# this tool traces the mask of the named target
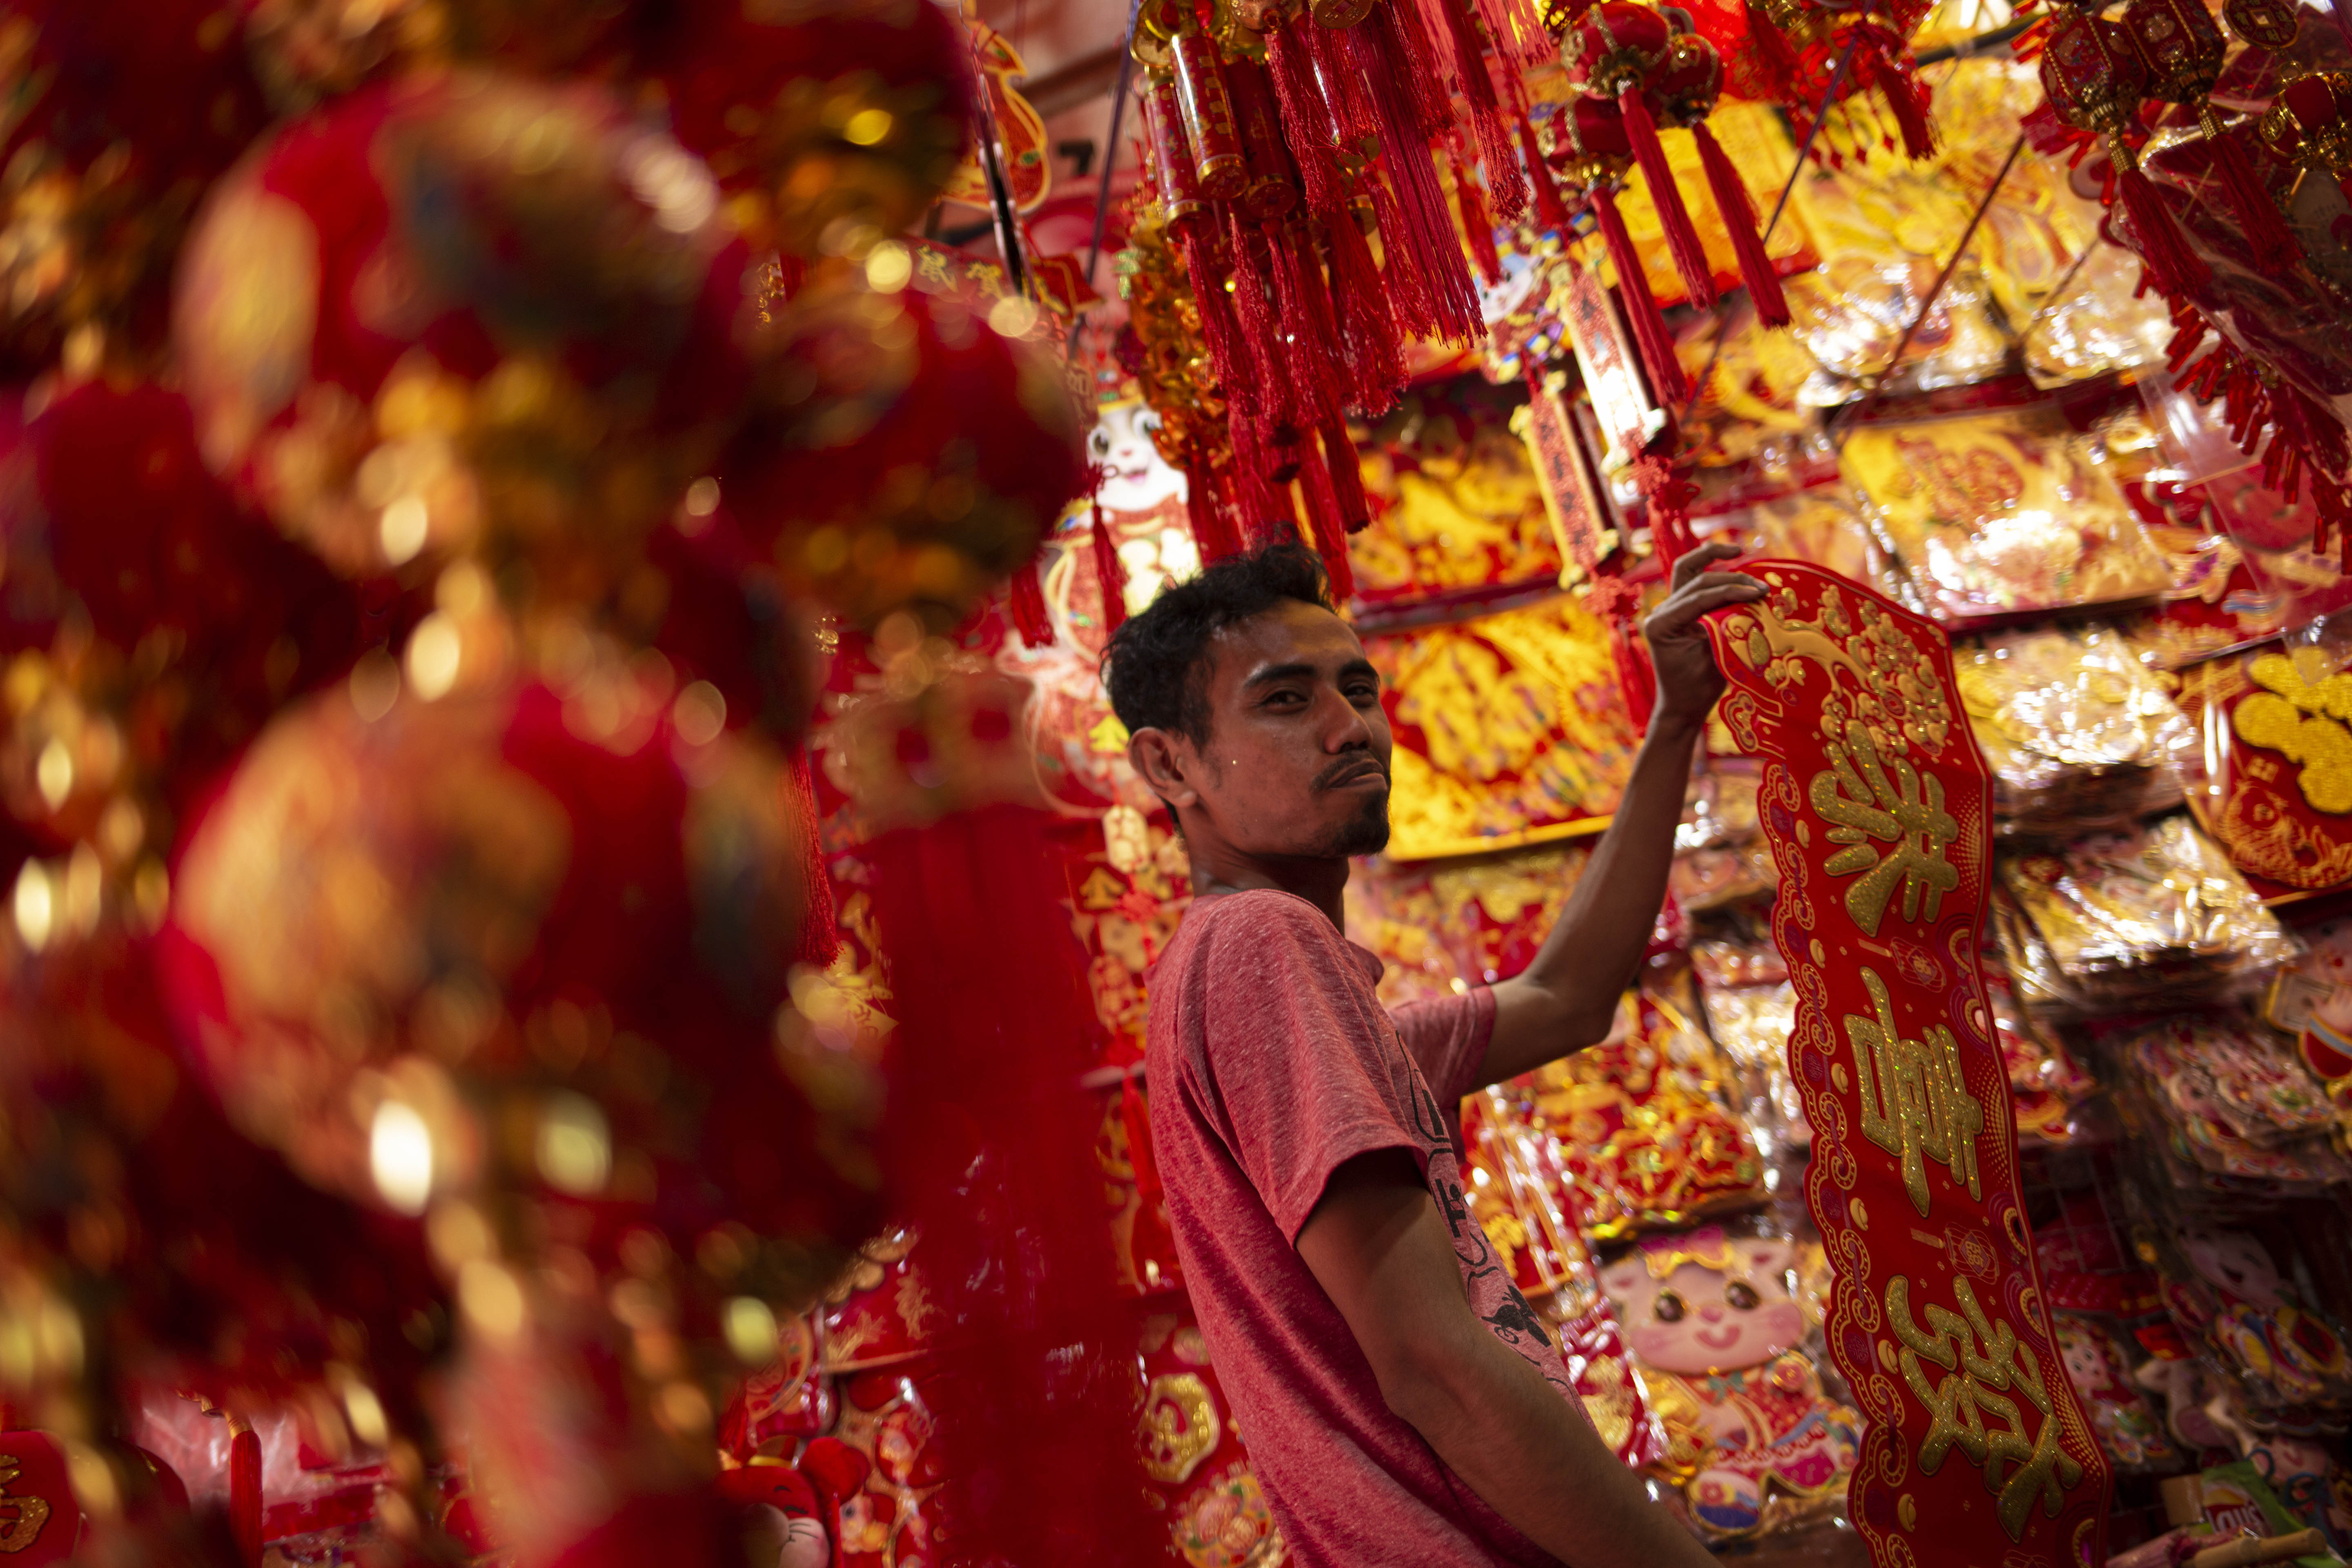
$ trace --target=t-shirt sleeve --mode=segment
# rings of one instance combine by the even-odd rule
[[[1463,994],[1436,997],[1405,1005],[1391,1015],[1402,1038],[1440,1103],[1451,1107],[1478,1086],[1476,1079],[1492,1037],[1496,1006],[1494,992],[1486,986],[1475,986]]]
[[[1302,900],[1277,894],[1243,894],[1220,911],[1207,942],[1206,1090],[1218,1106],[1233,1155],[1287,1240],[1294,1243],[1336,1168],[1359,1154],[1391,1148],[1405,1148],[1425,1163],[1432,1140],[1413,1134],[1409,1073],[1402,1072],[1396,1034],[1339,932],[1320,912]]]

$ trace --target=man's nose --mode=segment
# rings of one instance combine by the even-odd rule
[[[1334,689],[1326,699],[1335,709],[1331,725],[1327,731],[1326,752],[1336,753],[1370,747],[1373,740],[1366,715],[1342,694]]]

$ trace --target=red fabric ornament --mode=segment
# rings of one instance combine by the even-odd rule
[[[2195,109],[2224,197],[2245,236],[2256,268],[2270,273],[2284,271],[2301,259],[2300,247],[2240,142],[2219,126],[2209,95],[2220,77],[2226,55],[2226,40],[2201,0],[2134,0],[2120,18],[2147,70],[2148,96]]]
[[[2313,71],[2285,83],[2261,122],[2260,132],[2266,144],[2280,156],[2300,166],[2331,175],[2352,203],[2352,70]]]
[[[1674,348],[1674,341],[1651,292],[1638,256],[1607,184],[1595,184],[1588,199],[1619,278],[1619,295],[1654,395],[1664,405],[1680,404],[1689,391]]]
[[[1936,149],[1929,114],[1929,92],[1908,62],[1908,50],[1891,30],[1868,22],[1854,29],[1860,37],[1855,61],[1879,90],[1896,123],[1905,154],[1915,161],[1932,157]]]
[[[2066,17],[2051,34],[2039,71],[2049,102],[2068,123],[2105,134],[2135,245],[2159,289],[2177,298],[2193,295],[2210,280],[2210,270],[2187,245],[2125,140],[2147,86],[2146,68],[2124,27],[2078,12]]]
[[[1204,564],[1241,552],[1243,547],[1240,534],[1228,512],[1213,471],[1196,467],[1186,471],[1186,503],[1188,522]]]
[[[1669,61],[1673,32],[1665,17],[1653,7],[1628,0],[1602,0],[1582,15],[1563,43],[1563,58],[1579,88],[1588,96],[1615,101],[1621,112],[1625,140],[1660,218],[1668,247],[1692,304],[1711,310],[1717,299],[1712,272],[1660,142],[1647,92],[1650,75]]]
[[[260,1568],[264,1529],[261,1445],[257,1435],[245,1421],[234,1421],[229,1454],[227,1510],[230,1529],[245,1568]]]
[[[1342,209],[1326,223],[1331,264],[1329,292],[1350,388],[1349,400],[1366,417],[1377,417],[1392,406],[1406,378],[1399,326],[1391,294],[1350,210]]]
[[[1503,279],[1502,263],[1495,235],[1495,221],[1487,209],[1482,187],[1463,161],[1454,159],[1452,170],[1464,243],[1476,265],[1479,276],[1488,289],[1499,288]]]
[[[281,132],[215,191],[189,244],[175,316],[181,360],[202,450],[289,533],[350,576],[475,549],[494,563],[526,561],[543,598],[597,598],[631,568],[647,531],[668,517],[738,419],[750,376],[735,341],[748,256],[719,218],[718,191],[700,163],[595,87],[534,84],[462,73],[370,90]],[[527,121],[546,139],[547,167],[519,170],[509,150],[513,125]]]
[[[1484,335],[1477,289],[1457,236],[1430,150],[1431,127],[1416,124],[1417,94],[1429,80],[1412,74],[1406,40],[1415,37],[1418,23],[1411,5],[1382,5],[1346,37],[1360,78],[1369,85],[1381,122],[1381,164],[1393,191],[1392,209],[1381,211],[1381,234],[1392,268],[1402,255],[1422,280],[1435,337],[1467,343]],[[1442,114],[1434,132],[1443,134],[1451,123],[1450,111]]]
[[[1781,327],[1790,324],[1790,317],[1778,273],[1765,249],[1747,189],[1704,120],[1692,127],[1711,195],[1731,239],[1743,283],[1764,327]]]
[[[820,255],[828,228],[865,226],[875,239],[902,232],[919,221],[966,157],[977,110],[969,37],[954,14],[935,5],[839,0],[787,7],[745,5],[739,0],[677,0],[646,52],[667,95],[675,135],[707,161],[725,189],[755,196],[751,238],[812,259]]]
[[[1535,141],[1532,122],[1522,119],[1517,125],[1517,137],[1525,156],[1533,194],[1535,216],[1538,228],[1565,235],[1571,221],[1548,165]]]
[[[1268,70],[1308,208],[1327,219],[1344,212],[1345,199],[1339,172],[1330,154],[1329,141],[1334,118],[1317,79],[1311,47],[1302,36],[1315,26],[1305,17],[1294,17],[1266,35]]]
[[[1056,638],[1039,578],[1040,563],[1034,560],[1014,568],[1008,581],[1008,604],[1015,628],[1024,645],[1034,649],[1051,646]]]
[[[1115,634],[1127,618],[1125,597],[1128,583],[1127,574],[1104,519],[1098,500],[1091,507],[1090,543],[1092,561],[1097,575],[1102,608],[1104,632]]]
[[[1303,446],[1298,482],[1313,541],[1329,580],[1334,599],[1342,604],[1354,597],[1356,585],[1347,545],[1348,525],[1342,514],[1329,469],[1318,446]]]
[[[951,625],[1036,550],[1038,539],[1085,486],[1076,405],[1056,365],[1042,350],[999,333],[956,300],[908,290],[878,295],[847,280],[816,281],[759,344],[772,374],[765,408],[720,466],[721,486],[755,544],[773,552],[787,585],[820,597],[856,623],[869,626],[904,607]]]
[[[1431,12],[1435,28],[1449,40],[1454,66],[1454,81],[1471,108],[1471,123],[1496,212],[1504,223],[1515,225],[1526,212],[1527,189],[1493,78],[1489,72],[1478,35],[1468,11],[1468,0],[1419,0]]]
[[[1358,451],[1344,424],[1326,424],[1319,428],[1318,436],[1332,484],[1339,516],[1348,533],[1359,532],[1370,524],[1371,507],[1363,487]]]

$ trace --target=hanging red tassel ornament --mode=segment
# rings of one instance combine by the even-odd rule
[[[1263,238],[1237,216],[1229,213],[1228,237],[1232,254],[1234,314],[1258,384],[1255,396],[1266,422],[1273,426],[1297,425],[1299,416],[1297,389],[1274,298]]]
[[[1204,564],[1241,552],[1242,544],[1238,530],[1225,508],[1224,500],[1213,471],[1199,464],[1185,470],[1187,521]]]
[[[1318,216],[1327,217],[1341,210],[1345,198],[1340,174],[1331,154],[1337,126],[1316,74],[1312,52],[1301,35],[1315,30],[1313,23],[1295,16],[1266,36],[1268,75],[1279,105],[1283,125],[1287,129],[1306,205]]]
[[[1318,434],[1336,502],[1338,514],[1347,533],[1355,533],[1367,527],[1370,519],[1370,505],[1363,486],[1359,454],[1344,423],[1328,423],[1320,427]]]
[[[805,742],[791,750],[786,773],[784,806],[788,830],[803,848],[803,878],[807,891],[807,906],[793,961],[820,970],[830,966],[838,956],[841,945],[837,901],[822,840],[822,822],[815,797],[813,760]]]
[[[2210,269],[2189,247],[2157,192],[2138,166],[2124,132],[2133,124],[2146,84],[2146,68],[2124,27],[2084,11],[2068,16],[2051,34],[2039,71],[2050,105],[2068,124],[2105,135],[2117,176],[2117,190],[2130,224],[2133,240],[2157,288],[2168,295],[2186,298],[2210,282]]]
[[[2352,202],[2352,70],[2323,70],[2308,74],[2285,83],[2260,124],[2260,135],[2274,153],[2294,164],[2335,177],[2347,202]]]
[[[2301,249],[2241,144],[2220,126],[2209,95],[2219,78],[2228,51],[2224,37],[2201,0],[2131,0],[2119,21],[2136,47],[2147,72],[2147,96],[2195,109],[2225,198],[2249,244],[2252,260],[2259,270],[2274,274],[2290,268],[2301,259]]]
[[[1480,276],[1488,288],[1499,287],[1503,277],[1501,261],[1495,237],[1495,223],[1486,207],[1485,195],[1475,177],[1458,157],[1452,161],[1452,173],[1459,211],[1462,236]]]
[[[1308,236],[1297,226],[1279,229],[1269,226],[1265,232],[1277,310],[1296,381],[1302,392],[1297,409],[1301,423],[1314,423],[1335,416],[1350,400],[1345,367],[1339,358],[1342,343],[1323,275]]]
[[[1527,190],[1503,110],[1477,32],[1465,0],[1423,0],[1436,9],[1446,28],[1456,67],[1455,81],[1471,109],[1471,121],[1496,212],[1505,224],[1516,225],[1526,213]]]
[[[1536,141],[1532,122],[1523,119],[1518,121],[1517,135],[1528,170],[1537,225],[1542,230],[1564,235],[1569,229],[1570,217]]]
[[[1614,190],[1632,161],[1619,113],[1606,100],[1580,97],[1562,110],[1555,121],[1555,135],[1564,175],[1586,188],[1586,199],[1618,276],[1620,301],[1657,403],[1676,405],[1687,395],[1687,385],[1674,351],[1674,339],[1663,317],[1614,199]]]
[[[1932,157],[1936,149],[1928,111],[1928,89],[1906,63],[1908,51],[1899,37],[1883,26],[1872,22],[1855,29],[1861,37],[1857,47],[1857,63],[1864,67],[1895,121],[1906,156],[1916,161]]]
[[[1125,596],[1129,580],[1097,500],[1091,506],[1091,547],[1102,608],[1102,625],[1107,635],[1116,633],[1127,617]]]
[[[1463,344],[1479,340],[1485,331],[1476,286],[1457,237],[1425,129],[1417,129],[1418,95],[1428,83],[1412,73],[1404,41],[1418,26],[1411,4],[1391,4],[1378,6],[1365,23],[1346,34],[1362,79],[1369,84],[1380,120],[1381,163],[1392,186],[1394,224],[1388,210],[1381,213],[1381,234],[1392,263],[1401,253],[1423,283],[1433,331],[1417,333]],[[1448,110],[1435,130],[1441,135],[1452,125]]]
[[[1804,69],[1802,62],[1766,8],[1755,0],[1744,0],[1749,64],[1762,75],[1772,101],[1791,101],[1801,99]]]
[[[1659,216],[1669,250],[1692,304],[1711,310],[1717,299],[1711,268],[1667,161],[1645,91],[1650,73],[1667,60],[1673,31],[1665,17],[1653,7],[1625,0],[1604,0],[1586,12],[1563,40],[1562,57],[1572,79],[1586,96],[1616,101],[1628,145]]]
[[[1766,250],[1744,184],[1704,120],[1692,127],[1710,191],[1732,242],[1743,285],[1747,289],[1760,323],[1774,328],[1788,326],[1791,319],[1780,281]]]
[[[1053,623],[1042,591],[1037,563],[1034,560],[1014,568],[1008,582],[1008,605],[1015,627],[1024,645],[1034,649],[1051,646],[1055,641]]]
[[[1328,219],[1325,225],[1330,257],[1330,295],[1339,331],[1339,342],[1351,384],[1351,403],[1369,417],[1376,417],[1392,405],[1406,379],[1399,331],[1390,295],[1351,209],[1344,208]]]
[[[1282,133],[1282,122],[1276,97],[1265,68],[1245,58],[1227,63],[1224,71],[1244,156],[1245,180],[1234,203],[1238,210],[1265,223],[1278,219],[1297,205],[1300,194],[1298,174]]]
[[[1348,550],[1346,525],[1330,472],[1319,452],[1309,447],[1304,454],[1298,480],[1312,530],[1313,541],[1330,583],[1334,600],[1342,605],[1354,596],[1356,587]]]
[[[262,1452],[259,1438],[250,1425],[241,1417],[229,1417],[232,1434],[229,1449],[227,1515],[230,1531],[243,1568],[259,1568],[263,1556],[264,1507]]]
[[[1218,259],[1217,243],[1205,224],[1172,233],[1173,241],[1193,290],[1203,338],[1220,391],[1232,409],[1247,413],[1257,409],[1258,384]],[[1212,221],[1215,209],[1206,209]]]

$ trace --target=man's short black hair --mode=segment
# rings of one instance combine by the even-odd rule
[[[1126,620],[1105,649],[1103,677],[1115,713],[1130,733],[1150,727],[1183,734],[1198,745],[1207,742],[1210,727],[1206,662],[1210,643],[1217,632],[1291,601],[1333,609],[1327,575],[1318,556],[1299,543],[1287,542],[1220,559],[1195,576],[1165,588],[1143,612]]]

